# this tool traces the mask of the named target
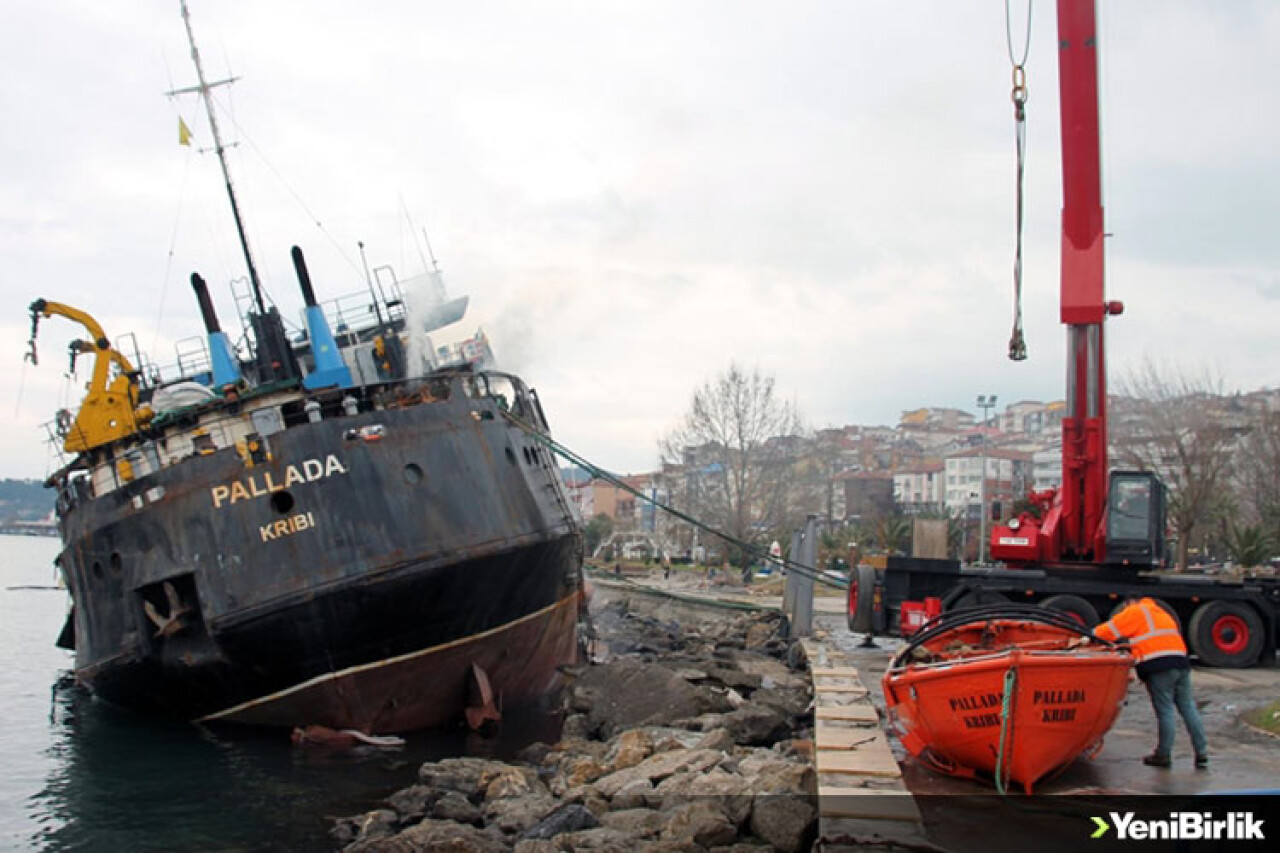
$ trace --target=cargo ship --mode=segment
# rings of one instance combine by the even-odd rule
[[[368,293],[320,305],[300,249],[292,252],[304,303],[303,332],[288,332],[279,310],[265,302],[243,228],[195,39],[190,37],[199,84],[217,146],[252,287],[241,346],[230,344],[199,274],[191,278],[208,336],[202,351],[171,378],[110,340],[90,313],[42,298],[31,304],[33,362],[37,327],[44,318],[62,317],[84,326],[89,339],[72,341],[72,356],[93,357],[92,379],[77,412],[61,411],[50,426],[63,462],[50,479],[63,548],[56,562],[73,602],[58,644],[75,650],[75,678],[100,698],[125,708],[195,721],[290,727],[316,725],[388,734],[445,725],[464,717],[478,727],[504,707],[537,700],[554,687],[560,666],[576,660],[583,595],[581,530],[544,437],[550,430],[537,394],[516,376],[485,368],[483,336],[446,352],[418,345],[428,333],[461,319],[466,299],[432,302],[427,310],[412,310],[411,281],[367,273]]]

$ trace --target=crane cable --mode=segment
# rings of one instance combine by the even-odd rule
[[[662,511],[726,542],[737,547],[750,556],[776,565],[799,576],[839,589],[848,589],[848,582],[834,579],[812,567],[785,558],[773,556],[764,548],[738,539],[672,507],[666,505],[626,483],[618,476],[593,464],[505,409],[500,412],[505,419],[556,454],[584,469],[595,477],[601,479]]]
[[[1006,32],[1007,47],[1012,68],[1012,86],[1011,98],[1014,106],[1017,159],[1016,174],[1016,249],[1014,267],[1014,323],[1009,346],[1008,357],[1015,362],[1027,359],[1027,350],[1022,324],[1022,263],[1024,208],[1024,195],[1023,191],[1026,145],[1026,114],[1025,107],[1028,97],[1025,67],[1029,51],[1032,9],[1032,0],[1028,0],[1028,7],[1025,38],[1020,57],[1015,55],[1014,48],[1009,0],[1005,0]]]

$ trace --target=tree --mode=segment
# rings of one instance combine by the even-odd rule
[[[1242,527],[1233,524],[1230,528],[1229,551],[1233,560],[1241,567],[1250,568],[1263,564],[1269,558],[1271,545],[1267,535],[1260,526],[1255,525]]]
[[[1156,472],[1169,488],[1168,521],[1177,539],[1176,568],[1185,569],[1193,535],[1210,525],[1221,510],[1232,465],[1232,453],[1240,427],[1225,406],[1220,383],[1207,377],[1193,377],[1175,369],[1164,369],[1149,360],[1119,383],[1122,398],[1113,406],[1112,450],[1118,467],[1127,466]]]
[[[593,554],[600,543],[609,537],[614,529],[614,522],[606,513],[599,513],[590,520],[584,527],[585,550],[587,554]]]
[[[1280,542],[1280,413],[1263,411],[1250,416],[1246,423],[1248,429],[1241,442],[1241,458],[1248,462],[1237,467],[1237,502],[1244,508],[1249,519],[1257,523],[1270,542]]]
[[[777,395],[774,378],[755,369],[748,372],[732,363],[727,370],[697,388],[684,421],[659,443],[663,464],[682,466],[684,474],[683,494],[676,494],[676,504],[704,522],[741,542],[756,543],[766,529],[785,529],[795,522],[791,497],[799,486],[795,470],[804,446],[804,426],[794,406]]]

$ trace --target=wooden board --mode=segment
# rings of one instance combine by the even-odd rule
[[[814,689],[817,693],[869,695],[869,689],[859,684],[816,684]]]
[[[852,667],[829,667],[825,668],[815,668],[811,670],[811,674],[815,677],[837,677],[858,679],[858,672],[856,668]]]
[[[900,773],[899,765],[887,748],[872,750],[818,750],[816,754],[816,765],[819,773],[898,777]],[[826,789],[820,787],[820,794]]]
[[[818,726],[815,735],[815,744],[818,749],[853,749],[876,742],[888,749],[888,744],[882,732],[876,727],[872,726],[858,727],[836,726]]]
[[[860,705],[830,706],[817,706],[814,712],[816,720],[829,720],[859,722],[878,722],[879,718],[874,706],[867,704]]]

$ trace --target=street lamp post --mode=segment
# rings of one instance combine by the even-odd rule
[[[983,410],[983,419],[981,429],[981,455],[980,520],[979,563],[985,565],[987,550],[987,535],[986,531],[987,519],[987,442],[985,429],[989,421],[989,411],[995,407],[997,402],[997,395],[978,395],[976,405]]]

